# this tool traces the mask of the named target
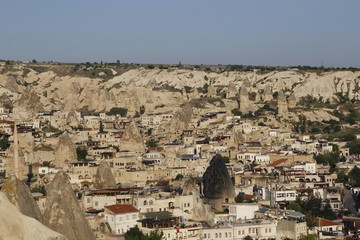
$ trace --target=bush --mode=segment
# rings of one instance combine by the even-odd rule
[[[86,148],[84,148],[78,147],[77,149],[76,147],[77,159],[78,160],[85,160],[87,155],[88,155],[88,152]]]
[[[192,90],[193,89],[189,86],[184,86],[184,88],[186,92],[186,93],[190,93]]]
[[[157,147],[158,145],[158,141],[153,139],[151,139],[146,142],[147,147]]]
[[[180,180],[184,178],[185,177],[181,174],[177,174],[175,178],[175,180]]]
[[[115,115],[119,114],[122,117],[126,117],[128,109],[124,108],[120,108],[114,107],[112,108],[111,108],[109,112],[108,112],[105,114],[111,115]]]
[[[238,109],[234,109],[230,111],[232,112],[231,113],[235,116],[241,116],[242,114]]]

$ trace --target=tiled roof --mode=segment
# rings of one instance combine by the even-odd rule
[[[267,165],[270,167],[275,167],[283,163],[289,159],[280,159],[278,160],[277,160]]]
[[[122,214],[129,213],[138,212],[140,211],[131,205],[121,204],[117,204],[115,205],[106,206],[104,207],[113,213],[116,214]]]
[[[314,218],[314,224],[317,226],[323,227],[330,226],[338,225],[342,225],[341,223],[335,222],[327,219],[321,218]]]

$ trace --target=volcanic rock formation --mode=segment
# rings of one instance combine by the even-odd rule
[[[59,137],[59,141],[57,147],[55,151],[55,165],[58,167],[67,167],[70,162],[74,162],[77,161],[77,156],[76,149],[75,145],[70,138],[69,133],[65,132]]]
[[[142,152],[145,148],[144,141],[141,135],[139,130],[136,125],[134,121],[132,121],[127,128],[120,142],[120,146],[121,150],[125,150]]]
[[[230,83],[227,90],[226,94],[226,98],[232,98],[237,96],[238,92],[238,90],[235,84],[234,83]]]
[[[46,225],[53,230],[58,232],[64,235],[70,240],[95,240],[95,237],[87,222],[81,209],[78,201],[71,186],[67,176],[62,170],[57,173],[55,177],[48,187],[44,213],[44,220]]]
[[[220,154],[216,154],[212,159],[209,166],[206,170],[203,176],[203,193],[205,197],[214,208],[217,209],[221,208],[221,203],[232,202],[234,198],[235,194],[234,187],[222,156]]]
[[[1,190],[1,191],[5,193],[10,202],[16,206],[22,214],[35,219],[39,221],[39,222],[43,222],[43,217],[38,206],[33,197],[28,187],[21,181],[14,176],[11,176],[4,184]]]
[[[9,201],[4,193],[0,192],[0,239],[3,240],[60,240],[67,240],[64,236],[58,233],[51,230],[36,220],[30,217],[28,217],[20,213],[16,206],[15,206]]]
[[[288,106],[287,102],[286,97],[283,91],[281,91],[283,90],[279,91],[277,101],[278,111],[278,115],[280,116],[284,116],[288,111]]]
[[[105,161],[102,161],[97,169],[96,175],[94,177],[94,187],[97,189],[105,189],[116,188],[116,182],[113,174],[110,167],[109,166]]]

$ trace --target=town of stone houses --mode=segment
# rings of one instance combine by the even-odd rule
[[[1,133],[0,144],[0,236],[13,236],[5,239],[24,239],[95,240],[135,239],[194,240],[203,239],[236,240],[271,240],[357,239],[360,222],[359,204],[360,184],[360,133],[359,94],[360,70],[312,70],[296,69],[239,71],[222,66],[157,66],[105,66],[93,64],[67,65],[45,63],[7,62],[1,65],[0,128]],[[82,69],[94,73],[85,76]]]

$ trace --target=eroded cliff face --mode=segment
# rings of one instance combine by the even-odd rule
[[[42,240],[66,240],[67,238],[60,234],[56,232],[51,230],[33,218],[26,216],[19,212],[18,208],[11,203],[7,198],[5,193],[0,192],[0,239],[5,240],[35,240],[33,239]]]
[[[94,177],[94,187],[97,189],[107,189],[116,188],[116,183],[115,178],[108,164],[104,161],[102,161],[97,169],[97,171]]]
[[[153,70],[133,69],[106,81],[100,78],[94,78],[58,75],[51,71],[39,73],[25,67],[0,74],[0,95],[4,95],[4,99],[8,97],[15,106],[14,112],[32,109],[32,115],[37,111],[55,109],[70,111],[74,109],[86,108],[91,111],[106,111],[114,107],[126,107],[132,115],[143,105],[147,111],[157,110],[159,106],[166,105],[160,110],[172,109],[181,105],[194,98],[199,98],[205,94],[197,90],[207,83],[209,87],[207,97],[220,97],[235,98],[239,96],[241,87],[248,93],[257,93],[256,102],[272,101],[272,93],[282,91],[288,96],[293,96],[290,108],[294,105],[293,99],[299,99],[308,95],[324,101],[337,99],[336,94],[340,93],[352,99],[359,99],[360,81],[360,71],[340,71],[326,72],[319,74],[313,72],[293,71],[276,71],[257,75],[247,72],[227,72],[221,73],[186,70]],[[257,109],[245,102],[245,110],[251,106],[250,110]],[[184,87],[191,90],[185,94]],[[25,74],[25,70],[30,72]]]
[[[1,190],[4,194],[5,193],[10,202],[18,208],[21,213],[27,216],[35,219],[40,222],[43,222],[43,217],[38,206],[35,201],[28,187],[21,181],[14,176],[10,176],[4,184]]]
[[[53,230],[58,232],[64,235],[70,240],[95,240],[95,237],[87,222],[81,209],[78,201],[71,186],[67,176],[63,171],[59,171],[53,180],[50,184],[47,189],[47,194],[45,208],[44,213],[44,217],[45,225]]]
[[[77,161],[77,157],[75,144],[74,144],[70,138],[69,133],[65,132],[59,137],[59,141],[55,150],[55,165],[61,167],[67,167],[70,162],[74,162]]]

